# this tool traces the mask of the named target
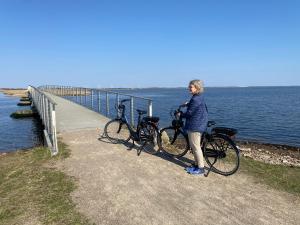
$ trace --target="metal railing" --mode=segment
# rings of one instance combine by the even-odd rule
[[[118,112],[115,109],[115,105],[118,105],[120,101],[125,98],[130,98],[129,113],[130,122],[133,127],[136,119],[135,114],[135,108],[142,108],[148,111],[148,116],[152,116],[153,110],[153,103],[152,99],[130,95],[132,94],[120,93],[105,89],[86,88],[80,87],[61,86],[51,85],[39,86],[40,90],[48,92],[55,95],[61,96],[67,99],[91,109],[95,111],[108,117],[114,116]]]
[[[51,151],[51,155],[56,155],[58,152],[57,136],[56,127],[56,116],[55,109],[56,103],[48,96],[37,88],[33,86],[29,86],[28,89],[33,104],[39,114],[41,119],[44,126],[44,134],[46,141],[47,145],[50,149]]]

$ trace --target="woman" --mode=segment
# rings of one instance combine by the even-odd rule
[[[192,95],[192,97],[187,104],[187,109],[185,113],[181,113],[181,117],[186,119],[185,129],[188,134],[189,142],[192,149],[195,160],[195,165],[186,168],[187,172],[191,174],[200,175],[204,175],[204,163],[203,154],[201,148],[201,134],[206,130],[208,119],[208,115],[206,105],[204,101],[204,98],[202,94],[204,91],[203,82],[200,80],[192,80],[189,84],[189,90]]]

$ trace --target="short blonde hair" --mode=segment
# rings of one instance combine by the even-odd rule
[[[202,80],[193,80],[189,82],[189,85],[193,85],[197,90],[198,95],[199,93],[203,93],[204,91],[204,84]]]

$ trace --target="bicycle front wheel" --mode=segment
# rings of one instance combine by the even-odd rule
[[[140,141],[143,151],[153,155],[158,153],[159,151],[159,134],[158,130],[156,126],[150,123],[148,123],[143,126],[143,127],[140,128],[139,133]]]
[[[227,176],[234,174],[238,169],[240,164],[239,151],[234,142],[228,137],[224,135],[220,134],[215,134],[209,139],[211,140],[206,140],[203,145],[203,154],[206,161],[209,166],[212,167],[212,171],[222,175]]]
[[[188,137],[180,130],[173,127],[169,127],[162,129],[160,132],[160,148],[161,148],[163,152],[172,157],[176,157],[177,158],[181,157],[186,154],[189,148],[188,141]]]
[[[118,119],[114,119],[114,120],[109,121],[106,125],[104,129],[104,135],[113,143],[124,143],[129,141],[130,139],[130,132],[127,124],[122,121],[123,120]]]

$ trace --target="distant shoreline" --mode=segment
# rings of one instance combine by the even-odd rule
[[[112,90],[133,90],[150,89],[187,89],[187,87],[141,87],[125,88],[121,88],[115,87],[117,88],[96,88],[94,89]],[[280,88],[296,87],[300,87],[300,85],[293,85],[291,86],[205,86],[205,88],[277,88],[275,87]]]
[[[27,89],[19,88],[2,88],[1,87],[0,92],[6,95],[17,97],[26,97],[27,95]]]
[[[187,86],[169,87],[157,87],[153,86],[155,87],[125,87],[127,88],[117,87],[111,88],[107,87],[103,87],[99,88],[95,87],[82,87],[81,88],[99,89],[100,90],[133,90],[152,89],[187,89]],[[277,88],[283,88],[294,87],[299,88],[300,86],[300,85],[288,85],[286,86],[205,86],[205,88]],[[0,88],[0,92],[12,92],[20,90],[26,90],[26,88]],[[74,86],[74,88],[76,87],[80,89],[80,86]]]

